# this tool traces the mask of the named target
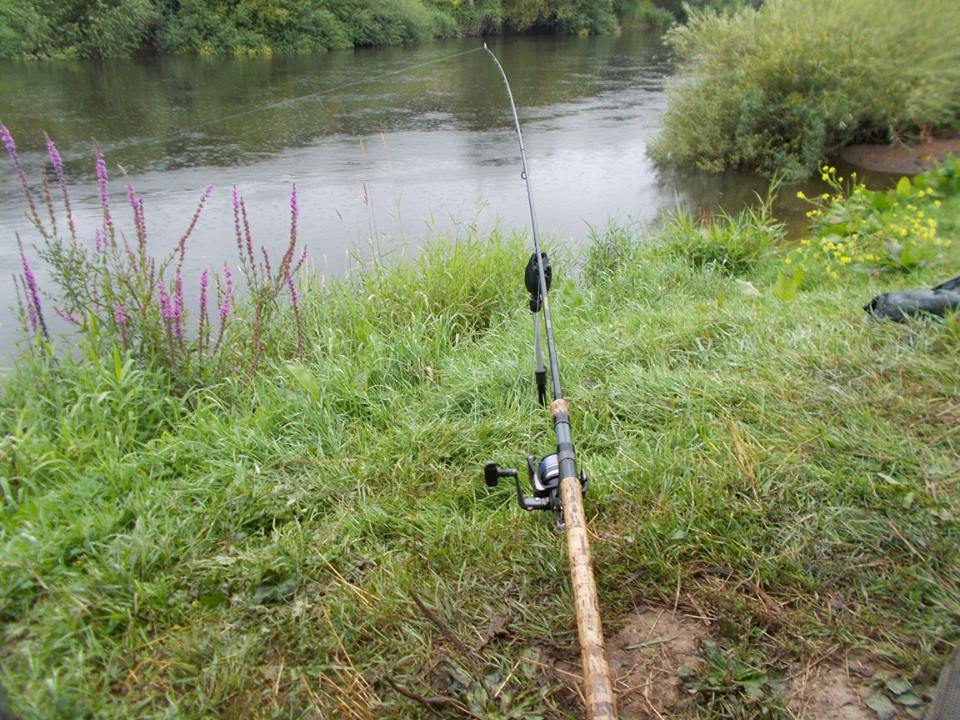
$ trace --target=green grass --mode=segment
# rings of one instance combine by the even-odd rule
[[[519,274],[528,252],[522,239],[493,237],[430,245],[415,264],[370,268],[342,281],[309,284],[301,295],[309,351],[294,361],[271,352],[253,381],[241,376],[178,397],[169,378],[139,369],[123,357],[25,361],[8,377],[0,407],[0,479],[5,503],[0,528],[0,683],[24,718],[427,717],[423,707],[396,694],[389,681],[426,696],[443,695],[482,717],[574,717],[579,712],[558,680],[527,660],[545,648],[576,661],[576,640],[562,542],[547,517],[522,514],[508,489],[486,490],[479,470],[487,458],[521,466],[524,453],[549,450],[548,416],[535,406],[527,310]],[[786,251],[779,226],[760,210],[703,225],[675,217],[654,237],[640,238],[614,227],[595,240],[574,280],[575,259],[558,257],[552,297],[563,377],[581,458],[592,478],[588,501],[602,609],[609,635],[638,603],[696,606],[717,616],[710,666],[689,717],[711,717],[743,706],[736,686],[717,696],[727,665],[776,676],[794,663],[855,649],[881,658],[920,684],[931,681],[960,621],[960,417],[957,322],[871,323],[859,307],[879,290],[928,285],[957,272],[957,247],[910,276],[845,276],[804,289],[787,304],[770,292]],[[508,612],[508,629],[485,645],[482,658],[463,657],[415,605],[413,590],[466,642],[478,647],[493,618]],[[950,198],[936,212],[944,237],[960,238],[960,198]],[[292,321],[272,326],[269,347],[292,348]],[[738,281],[751,282],[762,294],[749,298]],[[442,716],[462,717],[456,706],[442,706]]]
[[[820,161],[850,143],[911,140],[921,134],[960,128],[960,48],[944,36],[940,28],[960,26],[960,5],[950,0],[909,3],[893,0],[766,0],[757,11],[747,6],[733,14],[693,11],[687,24],[674,28],[669,39],[685,62],[685,71],[671,88],[664,128],[652,153],[661,162],[680,167],[695,166],[715,173],[730,168],[747,168],[771,175],[781,173],[800,178],[812,172]]]

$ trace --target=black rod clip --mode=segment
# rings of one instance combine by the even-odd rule
[[[533,253],[530,258],[526,266],[524,273],[524,280],[525,286],[530,295],[530,308],[531,312],[536,313],[540,311],[542,306],[542,298],[539,275],[539,266],[537,253]],[[541,251],[540,255],[543,265],[544,277],[548,293],[552,282],[552,266],[546,253]]]

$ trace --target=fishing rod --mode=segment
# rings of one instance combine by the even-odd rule
[[[582,670],[588,718],[592,720],[616,720],[617,713],[606,656],[583,503],[588,481],[586,473],[578,471],[568,408],[561,391],[559,365],[548,298],[553,272],[547,255],[542,250],[520,122],[508,78],[496,55],[484,43],[483,47],[494,62],[502,78],[512,111],[530,214],[534,250],[524,270],[524,284],[530,295],[530,308],[533,318],[536,384],[539,404],[546,406],[546,370],[544,366],[540,320],[541,312],[548,356],[553,400],[550,406],[556,442],[556,452],[545,456],[537,463],[534,455],[527,456],[527,472],[533,495],[525,498],[517,470],[502,468],[495,462],[487,462],[484,467],[484,479],[487,487],[496,487],[500,478],[513,478],[519,505],[526,510],[548,510],[555,514],[558,529],[565,530],[581,655]]]

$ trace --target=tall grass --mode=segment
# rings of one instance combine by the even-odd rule
[[[281,310],[255,375],[225,375],[184,395],[171,385],[169,373],[140,366],[122,346],[95,356],[26,362],[6,381],[0,405],[0,682],[25,718],[426,717],[432,714],[394,688],[444,700],[433,709],[445,717],[572,717],[581,711],[552,665],[556,657],[577,661],[562,544],[546,519],[521,514],[508,490],[488,492],[480,480],[481,463],[549,449],[549,420],[536,408],[522,268],[529,251],[520,239],[495,236],[427,246],[416,262],[367,268],[350,278],[326,282],[304,277],[300,299],[304,352],[291,356],[298,334],[289,306]],[[894,326],[867,321],[859,306],[875,292],[904,284],[926,286],[956,270],[957,244],[906,276],[845,275],[820,278],[784,304],[770,291],[783,258],[778,227],[761,208],[703,226],[686,216],[670,218],[654,238],[615,228],[590,246],[579,281],[567,263],[558,262],[552,299],[565,389],[573,409],[580,457],[592,477],[589,500],[602,611],[611,634],[640,603],[715,617],[698,692],[677,714],[718,718],[706,703],[720,697],[726,718],[772,716],[782,700],[768,688],[748,694],[724,668],[744,666],[773,679],[848,650],[872,658],[922,686],[931,681],[960,621],[960,449],[956,319]],[[461,657],[414,603],[413,590],[468,644],[484,645],[474,661]],[[959,237],[960,198],[954,195],[933,210],[944,234]]]
[[[960,5],[950,0],[903,3],[896,0],[854,0],[838,3],[827,0],[768,0],[757,10],[747,8],[733,14],[694,11],[686,25],[674,28],[669,39],[685,62],[683,77],[671,87],[664,128],[651,152],[661,162],[679,166],[694,166],[717,173],[728,168],[749,168],[765,173],[801,177],[813,171],[820,160],[844,145],[861,141],[896,141],[960,126],[960,48],[942,30],[960,26]]]

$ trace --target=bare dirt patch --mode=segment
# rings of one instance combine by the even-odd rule
[[[935,163],[949,154],[960,155],[960,138],[933,138],[911,146],[884,144],[861,144],[849,146],[842,151],[841,156],[845,161],[869,171],[903,175],[915,175],[928,169]]]
[[[791,680],[790,699],[789,707],[798,720],[825,720],[829,718],[837,720],[877,720],[877,715],[865,704],[871,693],[871,689],[863,685],[860,678],[851,673],[846,666],[819,666],[796,676]]]
[[[683,666],[697,670],[704,664],[698,654],[701,643],[710,634],[703,622],[680,612],[664,608],[644,608],[637,613],[627,617],[621,630],[607,641],[607,653],[622,720],[647,720],[673,716],[684,700],[678,669]]]

